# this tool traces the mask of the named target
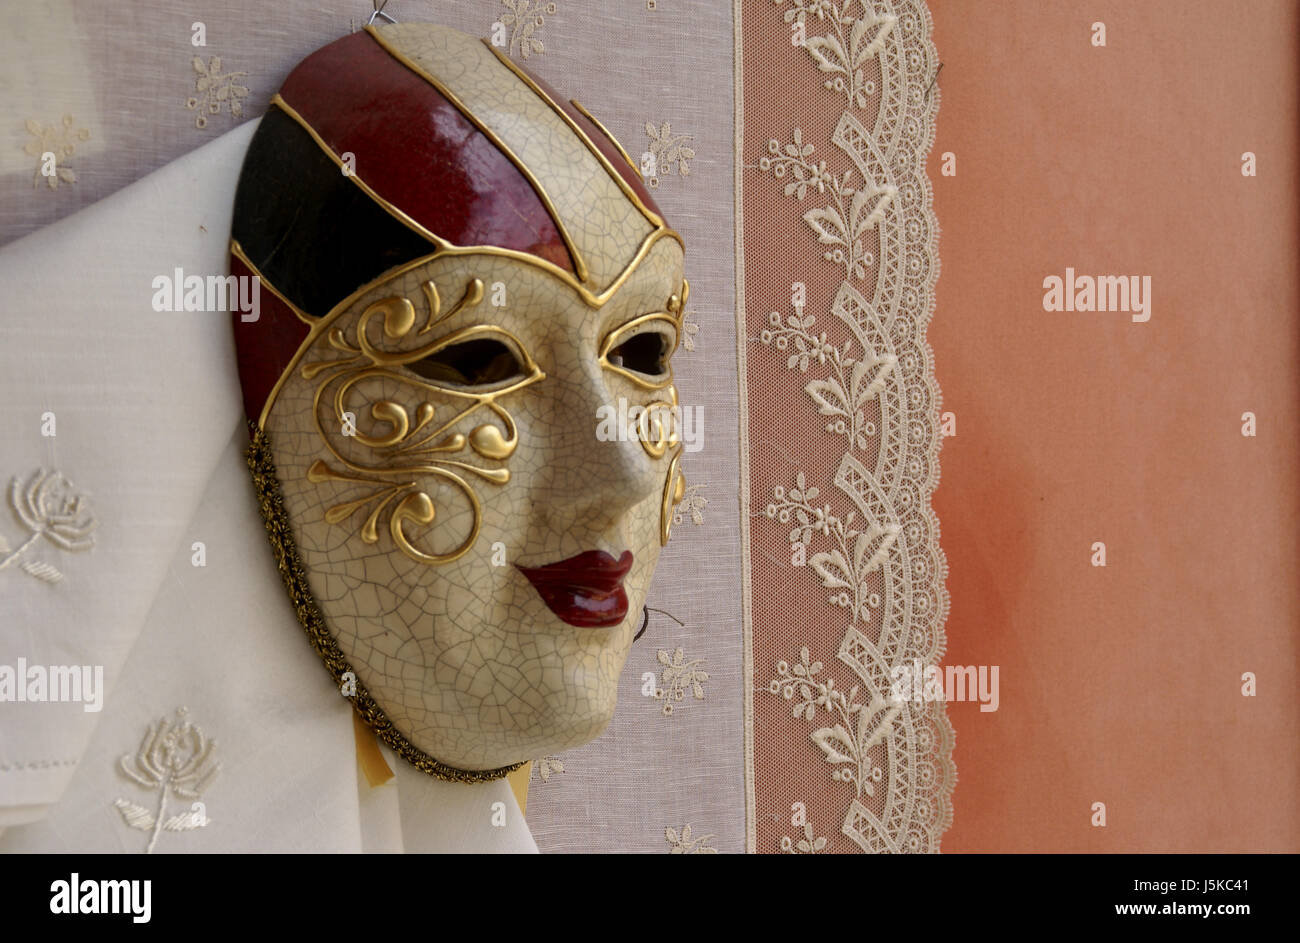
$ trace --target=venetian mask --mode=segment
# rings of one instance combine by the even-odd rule
[[[454,31],[426,24],[401,24],[357,32],[314,53],[291,73],[250,143],[235,202],[231,274],[261,279],[259,317],[235,317],[241,380],[253,433],[250,463],[279,568],[309,639],[363,718],[403,757],[435,776],[471,781],[501,776],[522,761],[587,742],[604,730],[675,503],[683,492],[671,366],[687,292],[681,238],[663,222],[628,155],[598,121],[485,43]]]

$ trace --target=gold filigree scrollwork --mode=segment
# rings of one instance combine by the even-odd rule
[[[604,368],[624,377],[640,388],[652,391],[667,390],[669,399],[665,400],[656,399],[644,405],[637,417],[637,430],[639,440],[651,458],[661,458],[668,449],[678,443],[678,400],[670,363],[661,378],[654,378],[626,368],[611,359],[610,354],[629,338],[644,331],[649,326],[670,337],[667,355],[670,359],[679,341],[678,320],[666,310],[640,316],[610,332],[602,342],[599,353],[599,362]],[[676,300],[680,305],[679,296],[673,294],[670,305]]]
[[[657,392],[666,390],[666,398],[656,398],[642,406],[636,420],[638,440],[650,458],[659,459],[673,449],[662,497],[660,529],[661,544],[666,544],[669,538],[673,508],[683,500],[686,488],[684,476],[679,467],[682,451],[680,430],[681,418],[678,397],[671,365],[671,358],[680,343],[682,322],[690,290],[688,281],[683,279],[681,291],[671,295],[664,310],[640,316],[612,330],[602,341],[599,351],[599,361],[602,367],[627,379],[641,389]],[[665,374],[661,377],[653,377],[627,368],[611,359],[612,353],[627,340],[646,329],[658,330],[671,339],[667,346]]]
[[[678,396],[671,367],[671,358],[680,343],[682,317],[689,294],[689,284],[684,278],[681,291],[671,295],[664,310],[640,316],[612,330],[603,340],[599,352],[599,362],[604,368],[620,375],[642,389],[653,391],[667,390],[668,399],[656,399],[644,405],[637,418],[638,438],[651,458],[660,458],[680,443]],[[670,339],[665,356],[667,369],[661,378],[651,377],[613,362],[610,355],[624,342],[647,329],[660,331]]]
[[[679,327],[681,323],[685,309],[685,307],[689,300],[690,287],[688,280],[683,279],[683,286],[680,294],[673,294],[670,298],[667,307],[668,312],[673,316]]]
[[[511,478],[508,468],[483,466],[451,457],[468,449],[481,458],[503,463],[515,452],[520,438],[513,419],[497,400],[540,380],[545,376],[519,339],[498,325],[482,324],[460,328],[421,344],[418,339],[458,312],[476,307],[484,296],[483,281],[472,278],[459,301],[444,313],[438,288],[431,279],[421,285],[428,311],[422,326],[416,329],[417,311],[408,297],[390,296],[371,303],[357,320],[351,340],[339,326],[328,331],[328,345],[343,356],[302,365],[300,372],[304,380],[319,379],[312,408],[320,437],[342,471],[319,459],[309,469],[307,479],[316,484],[335,482],[369,488],[367,495],[330,506],[325,513],[326,522],[340,525],[361,509],[371,508],[358,533],[366,544],[379,543],[383,513],[388,512],[387,531],[395,546],[413,560],[432,565],[450,562],[467,553],[479,535],[482,514],[480,500],[467,478],[471,475],[502,486]],[[493,339],[510,348],[520,368],[516,375],[485,390],[426,378],[400,369],[463,342]],[[430,477],[462,493],[473,516],[468,534],[454,549],[439,553],[416,545],[408,531],[433,525],[437,507],[427,489]],[[420,401],[413,410],[395,398],[369,399],[359,387],[377,380],[411,393]],[[468,435],[451,429],[478,409],[486,409],[500,425],[488,420],[473,427]],[[360,399],[374,423],[366,433],[355,427],[356,412],[348,407]],[[440,409],[451,413],[440,421]]]
[[[677,391],[675,385],[668,387],[669,399],[652,401],[646,405],[637,417],[637,429],[640,442],[647,453],[653,458],[660,458],[671,448],[676,447],[680,442],[679,415]]]
[[[683,454],[677,421],[680,417],[677,391],[674,384],[670,387],[671,395],[670,412],[672,424],[666,436],[662,434],[662,410],[658,411],[658,428],[661,434],[655,441],[656,447],[660,448],[659,455],[669,448],[676,448],[670,463],[661,504],[660,536],[662,545],[666,545],[669,539],[674,507],[683,500],[686,490],[685,474],[680,470],[680,460]],[[681,293],[670,296],[667,308],[676,323],[676,339],[673,349],[674,354],[680,341],[686,306],[689,300],[690,288],[688,279],[683,278]],[[651,408],[660,404],[652,403],[642,415],[649,418]],[[643,446],[648,439],[642,438]],[[645,445],[649,452],[651,446]]]
[[[642,389],[659,390],[672,385],[673,379],[670,361],[663,377],[656,379],[628,369],[611,361],[610,356],[619,346],[632,337],[648,328],[660,332],[671,339],[666,357],[670,359],[679,341],[679,321],[667,311],[659,311],[637,317],[609,332],[602,341],[599,351],[598,361],[602,367],[626,378]]]

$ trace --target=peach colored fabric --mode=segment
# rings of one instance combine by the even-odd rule
[[[930,331],[945,408],[957,414],[959,435],[945,440],[935,504],[950,569],[949,664],[1000,664],[1001,709],[982,714],[973,703],[950,704],[959,778],[945,851],[1300,851],[1297,743],[1297,392],[1297,5],[1287,2],[1232,5],[1198,2],[1047,4],[1033,1],[992,3],[933,2],[943,100],[929,166],[941,232],[937,314]],[[1150,274],[1153,312],[1147,324],[1118,313],[1044,312],[1042,279],[1070,267],[1089,274]],[[1241,696],[1241,674],[1257,673],[1258,697]],[[1089,565],[1093,541],[1106,543],[1107,567]],[[1107,827],[1089,825],[1093,802],[1106,803]],[[1090,45],[1091,23],[1105,22],[1107,47]],[[938,174],[943,152],[957,155],[957,176]],[[1257,154],[1258,177],[1242,177],[1241,155]],[[1245,410],[1258,416],[1258,437],[1240,434]]]

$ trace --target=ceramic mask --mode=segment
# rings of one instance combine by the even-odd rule
[[[613,714],[618,684],[682,482],[671,365],[687,295],[681,238],[663,221],[630,158],[599,121],[482,41],[430,24],[399,24],[359,31],[310,55],[289,75],[251,142],[235,199],[231,274],[260,278],[260,316],[234,318],[241,383],[253,434],[250,463],[278,566],[309,639],[364,720],[403,757],[434,776],[469,781],[498,777],[521,762],[578,745],[600,735]]]

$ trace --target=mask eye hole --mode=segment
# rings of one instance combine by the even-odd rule
[[[489,338],[477,338],[449,345],[434,353],[408,364],[408,368],[428,380],[461,386],[485,386],[523,379],[525,370],[514,350],[500,341]]]
[[[610,365],[653,377],[661,376],[667,372],[667,361],[670,348],[670,340],[664,332],[652,329],[640,332],[624,340],[607,354],[607,360]]]

